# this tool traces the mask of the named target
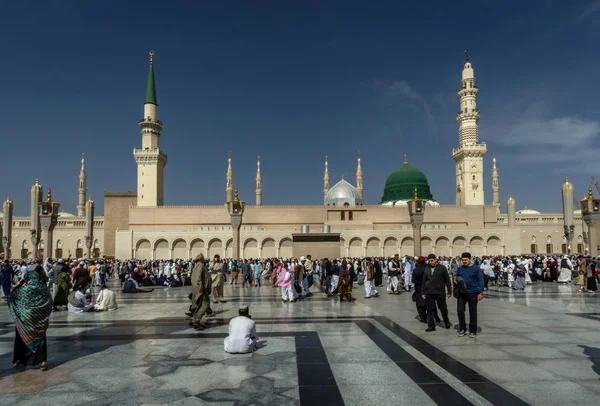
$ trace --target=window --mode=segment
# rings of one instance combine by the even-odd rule
[[[352,221],[353,219],[353,212],[351,211],[349,211],[349,215],[348,220]]]
[[[562,244],[562,252],[563,254],[567,254],[568,252],[568,248],[567,244]]]
[[[583,244],[577,244],[577,252],[581,254],[583,253]]]
[[[531,244],[530,248],[531,254],[536,254],[537,252],[537,245],[535,244]]]
[[[553,250],[552,245],[553,244],[546,244],[546,252],[547,254],[551,254]]]
[[[341,219],[342,221],[345,220],[345,212],[343,211],[340,212],[341,215]]]

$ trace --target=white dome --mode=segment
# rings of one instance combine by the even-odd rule
[[[77,216],[71,213],[65,212],[59,212],[59,217],[77,217]]]
[[[516,214],[534,215],[541,214],[540,212],[535,210],[527,209],[527,207],[525,207],[525,209],[517,211]]]
[[[331,188],[327,194],[325,198],[325,205],[334,206],[344,206],[346,203],[350,206],[354,206],[364,204],[357,189],[349,183],[343,179],[342,179]]]

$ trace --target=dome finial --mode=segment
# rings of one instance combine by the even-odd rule
[[[415,186],[414,191],[414,199],[417,200],[418,198],[418,190]]]
[[[342,173],[342,180],[344,180],[344,175]]]
[[[404,164],[407,164],[408,163],[407,158],[407,154],[404,154]]]
[[[464,51],[465,54],[466,62],[469,62],[469,51],[467,50]]]
[[[153,60],[154,52],[155,51],[151,50],[149,52],[149,61],[150,65],[153,65]]]

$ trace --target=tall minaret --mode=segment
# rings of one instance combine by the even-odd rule
[[[456,202],[457,206],[472,205],[484,205],[483,161],[486,151],[486,144],[478,142],[478,122],[480,118],[480,113],[477,109],[476,102],[478,92],[473,69],[469,60],[469,53],[465,50],[466,60],[462,73],[461,88],[458,92],[461,110],[456,119],[459,125],[459,147],[453,150],[453,158],[456,163]]]
[[[256,183],[256,206],[262,206],[262,179],[260,167],[260,156],[258,156],[257,164]]]
[[[228,167],[226,175],[226,203],[232,202],[233,198],[233,181],[232,160],[232,156],[231,151],[229,151],[228,160]]]
[[[325,164],[324,179],[324,200],[330,189],[330,181],[328,169],[328,158],[326,155],[325,160]]]
[[[164,203],[164,169],[167,163],[167,155],[160,150],[160,138],[163,127],[162,122],[158,120],[158,106],[155,85],[153,60],[154,52],[150,51],[150,56],[148,80],[147,84],[146,97],[144,105],[144,116],[139,122],[142,138],[142,149],[134,149],[134,155],[138,168],[137,206],[162,206]]]
[[[79,178],[78,201],[77,209],[78,217],[85,217],[86,213],[86,192],[87,194],[86,181],[87,177],[86,175],[84,154],[82,152],[81,166]]]
[[[496,214],[500,214],[500,206],[501,208],[500,197],[499,178],[497,169],[496,164],[496,157],[494,153],[493,159],[492,180],[492,193],[493,201],[492,203],[496,210]]]
[[[362,201],[363,197],[363,177],[361,165],[361,160],[360,151],[358,151],[357,165],[356,178],[356,187]]]

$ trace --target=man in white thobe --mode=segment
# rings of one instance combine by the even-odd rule
[[[250,318],[248,305],[241,304],[238,311],[239,316],[234,318],[230,321],[228,332],[229,334],[224,341],[224,350],[229,353],[252,353],[256,348],[256,344],[258,341],[256,334],[255,322]]]
[[[97,298],[97,302],[94,306],[94,310],[99,311],[108,311],[117,309],[116,294],[112,291],[108,289],[105,285],[102,285],[99,294]]]

